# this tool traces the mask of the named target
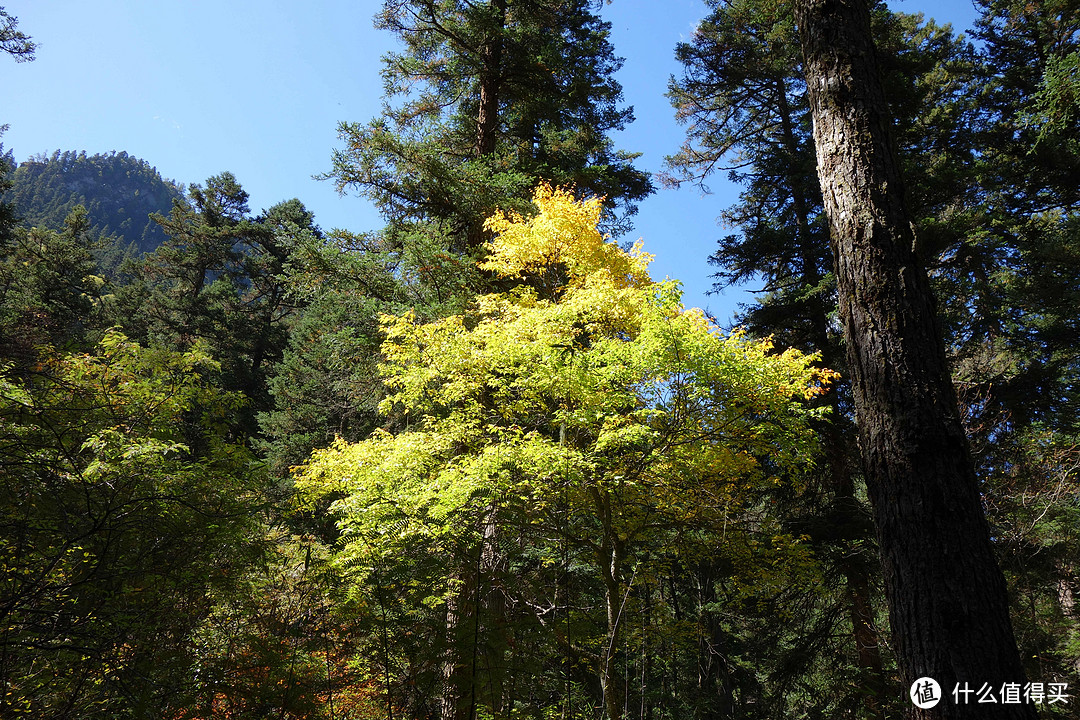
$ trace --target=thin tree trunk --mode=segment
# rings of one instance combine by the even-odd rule
[[[606,646],[601,656],[601,664],[599,668],[600,679],[608,720],[622,720],[623,715],[624,687],[617,666],[617,652],[621,635],[621,615],[624,598],[624,590],[622,581],[624,557],[624,549],[615,532],[610,498],[605,492],[593,487],[590,491],[603,528],[603,537],[596,550],[596,557],[605,589],[605,603],[607,631]]]
[[[484,674],[487,697],[490,703],[492,716],[498,718],[503,716],[506,703],[505,690],[507,651],[507,610],[501,578],[505,575],[506,559],[499,550],[499,506],[494,500],[489,507],[484,518],[480,568],[480,577],[487,580],[481,597],[483,602],[478,605],[478,614],[483,609],[485,621],[483,631]],[[480,681],[474,678],[474,685]]]
[[[702,694],[717,691],[719,695],[719,701],[716,708],[703,712],[699,710],[695,716],[703,720],[721,720],[735,716],[737,712],[736,701],[732,679],[727,659],[721,651],[727,643],[720,620],[715,613],[707,611],[707,607],[717,602],[713,568],[703,565],[697,572],[699,646],[698,651],[699,676],[698,689]]]
[[[1005,681],[1023,683],[1024,676],[1009,617],[1005,580],[996,562],[938,328],[927,276],[915,255],[913,227],[904,202],[898,163],[891,145],[888,112],[876,66],[868,8],[864,0],[796,0],[796,16],[805,63],[806,82],[813,115],[819,175],[832,232],[832,246],[864,467],[873,507],[895,646],[905,688],[924,675],[939,681],[945,698],[933,709],[911,711],[916,718],[1036,718],[1033,705],[953,703],[952,688],[966,682],[977,691],[985,682],[999,691]]]
[[[1065,560],[1061,560],[1055,563],[1058,574],[1056,585],[1058,600],[1063,613],[1070,622],[1071,628],[1068,633],[1075,644],[1078,635],[1076,628],[1080,625],[1080,612],[1077,608],[1075,594],[1073,588],[1073,581],[1075,573],[1071,563]],[[1070,659],[1074,672],[1080,673],[1080,657],[1075,656]]]
[[[498,525],[498,505],[493,502],[479,519],[480,543],[471,562],[458,572],[459,589],[448,597],[446,620],[446,647],[442,661],[442,695],[440,699],[440,720],[474,720],[481,705],[488,704],[494,716],[498,717],[503,713],[506,652],[506,610],[503,592],[496,578],[506,562],[497,549]]]
[[[621,613],[623,601],[622,585],[614,574],[610,575],[605,574],[605,604],[607,619],[607,646],[602,657],[601,680],[608,720],[622,720],[624,707],[624,683],[618,671],[617,651],[621,636]],[[610,561],[612,570],[616,571],[620,563],[617,550],[611,547]]]
[[[451,593],[447,600],[446,615],[446,645],[442,662],[442,692],[440,700],[440,720],[467,720],[467,705],[464,701],[462,689],[463,683],[462,675],[461,638],[464,621],[467,616],[463,606],[467,604],[470,588],[462,587]]]

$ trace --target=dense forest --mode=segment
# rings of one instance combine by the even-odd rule
[[[327,179],[377,205],[384,223],[377,231],[324,231],[298,198],[254,212],[239,180],[229,171],[182,187],[127,153],[58,152],[20,162],[0,149],[0,718],[503,720],[507,719],[996,718],[1075,717],[1080,683],[1080,319],[1080,6],[1055,0],[976,0],[981,14],[969,40],[932,21],[861,0],[713,0],[695,33],[672,50],[684,68],[668,94],[686,140],[654,179],[612,137],[634,119],[614,75],[621,65],[598,0],[386,0],[374,22],[401,42],[384,60],[385,106],[376,119],[342,122]],[[678,282],[652,280],[642,245],[615,243],[657,183],[702,186],[723,175],[742,187],[710,262],[718,289],[756,279],[766,287],[730,332],[682,303]],[[0,7],[0,62],[32,60],[39,48]]]
[[[67,216],[79,205],[86,211],[91,234],[110,240],[97,253],[99,263],[117,268],[124,258],[155,250],[167,237],[161,225],[150,218],[152,214],[168,215],[174,201],[184,196],[183,188],[163,178],[149,163],[130,156],[124,152],[87,156],[85,152],[57,151],[49,156],[37,156],[17,165],[10,150],[5,160],[9,168],[9,187],[1,200],[17,208],[21,224],[28,227],[40,226],[52,230],[62,230]]]

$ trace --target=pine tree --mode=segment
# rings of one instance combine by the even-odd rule
[[[995,558],[935,316],[929,283],[919,260],[890,129],[890,114],[878,75],[867,4],[854,2],[797,2],[796,19],[806,64],[804,70],[814,121],[814,135],[826,212],[830,220],[836,275],[863,458],[883,563],[893,636],[904,684],[929,675],[946,687],[976,678],[998,688],[1005,682],[1023,682],[1024,674],[1010,622],[1005,582]],[[1032,705],[981,707],[940,702],[936,709],[916,712],[919,717],[1036,717]]]
[[[1076,321],[1080,251],[1077,242],[1080,171],[1080,139],[1070,94],[1070,69],[1080,48],[1080,13],[1072,2],[1015,3],[1002,0],[979,3],[983,13],[973,32],[982,42],[974,105],[978,160],[973,173],[980,212],[972,237],[996,254],[981,269],[986,300],[978,310],[987,320],[967,324],[959,346],[962,398],[975,420],[975,447],[982,472],[991,480],[985,496],[1014,598],[1014,618],[1027,655],[1042,660],[1028,671],[1074,679],[1080,669],[1080,614],[1074,609],[1076,540],[1070,529],[1076,508],[1063,497],[1076,489],[1076,475],[1069,467],[1076,445],[1080,400],[1076,392],[1080,360],[1077,351],[1080,329]]]
[[[29,36],[18,30],[18,19],[8,13],[0,5],[0,51],[12,56],[16,62],[26,62],[34,60],[34,53],[36,49],[36,45]]]
[[[9,241],[0,245],[0,358],[14,362],[19,374],[29,369],[43,345],[75,351],[93,339],[92,334],[103,329],[104,279],[100,276],[92,254],[95,239],[90,231],[86,211],[77,205],[69,214],[62,232],[41,228],[12,230]]]
[[[668,160],[671,185],[691,182],[705,188],[713,175],[726,168],[743,189],[738,203],[726,209],[721,219],[739,232],[720,239],[710,262],[718,267],[716,288],[747,281],[762,281],[765,287],[757,302],[745,307],[737,320],[756,334],[805,350],[821,352],[825,366],[845,369],[843,338],[835,321],[837,297],[826,220],[816,171],[808,101],[791,7],[753,2],[714,3],[714,12],[700,23],[691,41],[678,46],[676,54],[684,66],[684,75],[672,84],[669,96],[689,130],[682,150]],[[850,656],[859,672],[861,698],[870,716],[881,716],[885,671],[873,607],[877,574],[868,511],[857,499],[862,484],[851,418],[852,401],[848,384],[840,383],[825,401],[833,410],[830,422],[821,426],[829,457],[816,495],[801,498],[787,510],[791,522],[807,529],[817,540],[820,554],[835,561],[843,583],[854,647],[821,650]],[[955,72],[965,48],[938,26],[879,10],[874,17],[874,35],[885,48],[883,69],[896,109],[903,114],[904,148],[912,166],[928,165],[940,169],[945,165],[932,143],[944,134],[920,124],[928,115],[944,126],[953,115],[937,111],[949,89],[939,78]],[[941,203],[942,189],[951,186],[944,177],[926,181],[927,196]],[[839,670],[830,682],[845,686],[850,670]]]
[[[405,46],[404,52],[387,54],[383,73],[388,103],[382,116],[367,124],[341,123],[340,135],[346,146],[335,153],[333,175],[340,190],[354,189],[373,200],[388,221],[387,234],[399,242],[415,227],[445,239],[443,244],[457,250],[477,249],[484,239],[483,222],[496,208],[521,208],[538,180],[574,187],[579,194],[604,196],[608,223],[613,231],[624,230],[637,202],[652,191],[648,176],[631,165],[634,156],[614,150],[609,134],[632,120],[632,110],[620,107],[621,89],[612,76],[620,65],[608,41],[609,27],[593,12],[593,0],[546,0],[509,4],[504,0],[437,2],[433,0],[388,0],[376,19],[376,26],[396,34]]]
[[[189,189],[190,201],[176,200],[168,217],[155,216],[169,239],[153,252],[128,265],[135,281],[122,289],[116,316],[130,333],[155,344],[182,351],[203,340],[222,366],[222,387],[241,392],[252,402],[243,415],[246,435],[254,435],[254,414],[271,406],[268,384],[274,363],[280,360],[289,340],[285,322],[296,309],[284,281],[286,265],[301,238],[320,236],[311,215],[297,199],[280,203],[258,216],[251,216],[247,194],[231,173],[223,173]]]

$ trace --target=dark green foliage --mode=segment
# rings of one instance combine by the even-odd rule
[[[279,533],[272,553],[261,540],[282,509],[274,510],[264,465],[251,454],[256,412],[270,408],[269,379],[289,340],[288,324],[298,307],[284,283],[292,251],[301,243],[322,244],[311,215],[298,200],[283,202],[253,218],[243,189],[227,172],[191,189],[191,203],[177,200],[169,217],[156,217],[166,240],[108,283],[94,261],[95,236],[80,205],[71,213],[62,232],[6,225],[0,260],[0,391],[0,467],[6,492],[0,500],[0,607],[5,633],[0,642],[0,684],[7,688],[0,716],[45,718],[208,717],[219,711],[241,719],[288,711],[294,717],[318,717],[326,684],[325,659],[312,654],[325,649],[329,627],[313,639],[312,613],[325,612],[321,588],[310,588],[306,560],[298,571],[290,538]],[[92,355],[78,355],[100,337],[107,322],[121,322],[151,350],[110,331]]]
[[[289,345],[275,371],[270,386],[276,404],[260,420],[261,430],[268,438],[267,457],[275,474],[284,477],[290,468],[303,462],[314,448],[325,447],[338,436],[354,442],[365,436],[376,424],[376,406],[383,392],[375,368],[379,338],[376,319],[378,303],[350,293],[327,293],[315,299],[291,329]]]
[[[1077,240],[1080,206],[1080,136],[1070,95],[1071,67],[1080,48],[1080,10],[1071,2],[1022,3],[996,0],[981,3],[983,14],[973,32],[983,43],[974,96],[977,159],[971,183],[978,191],[979,226],[972,236],[997,254],[974,274],[988,290],[980,304],[966,302],[963,309],[973,319],[956,338],[960,395],[971,417],[972,436],[983,473],[990,479],[986,502],[999,535],[1004,568],[1014,589],[1014,619],[1019,637],[1028,645],[1032,672],[1057,675],[1075,683],[1080,665],[1080,647],[1076,640],[1080,617],[1074,601],[1078,539],[1074,531],[1075,451],[1080,413],[1077,306],[1080,268]]]
[[[116,333],[109,333],[92,355],[45,355],[29,380],[0,374],[0,468],[4,479],[0,502],[0,672],[0,715],[12,718],[96,718],[177,717],[177,709],[190,702],[195,661],[193,636],[214,605],[211,592],[228,592],[252,556],[262,487],[249,453],[224,439],[224,421],[242,400],[211,387],[213,363],[199,348],[185,354],[143,349]]]
[[[836,335],[826,336],[825,317],[836,300],[829,274],[828,229],[823,219],[799,57],[789,8],[745,3],[713,3],[717,10],[702,22],[692,42],[679,45],[675,53],[686,69],[683,79],[672,83],[669,95],[681,120],[689,124],[688,138],[681,152],[668,160],[677,174],[667,179],[672,183],[692,182],[705,188],[712,173],[723,170],[745,187],[738,204],[724,211],[722,220],[742,232],[722,238],[709,262],[720,268],[718,286],[745,282],[758,277],[764,280],[765,302],[746,308],[742,320],[765,334],[775,334],[781,344],[824,352],[826,363],[834,366]]]
[[[1077,263],[1075,231],[1080,204],[1080,132],[1075,123],[1040,122],[1037,110],[1048,79],[1080,48],[1080,14],[1073,3],[1041,3],[1037,6],[1004,1],[983,3],[984,13],[974,33],[984,43],[975,92],[975,142],[979,159],[968,181],[975,191],[971,205],[977,208],[969,244],[991,250],[976,256],[972,274],[987,289],[981,298],[963,298],[962,308],[973,317],[960,334],[961,357],[971,366],[981,365],[987,374],[978,386],[971,403],[983,406],[987,426],[998,425],[1003,413],[1013,415],[1018,428],[1036,419],[1073,433],[1078,409],[1075,393],[1076,355],[1075,312],[1066,309],[1076,292]],[[1041,398],[1037,410],[1030,405],[1033,397]],[[1003,343],[1008,349],[1009,360],[1001,357]],[[987,356],[998,355],[996,364]]]
[[[300,235],[319,236],[311,215],[297,199],[281,203],[253,218],[246,203],[248,197],[230,172],[210,178],[205,186],[193,185],[189,191],[190,201],[176,200],[168,217],[154,216],[168,239],[153,252],[125,266],[134,282],[118,291],[116,319],[130,333],[155,345],[184,350],[201,341],[207,343],[214,358],[221,363],[220,385],[240,392],[251,401],[240,422],[247,434],[254,434],[254,413],[270,407],[268,380],[272,365],[280,359],[288,342],[287,320],[296,309],[284,281],[285,267]]]
[[[383,74],[389,103],[382,117],[364,125],[343,122],[339,132],[346,145],[335,153],[333,176],[341,190],[354,189],[374,200],[388,221],[390,238],[401,243],[400,233],[435,222],[451,248],[476,248],[484,238],[481,224],[495,209],[526,208],[522,201],[541,180],[575,187],[581,195],[605,195],[612,230],[625,231],[636,202],[652,191],[648,176],[632,167],[633,156],[614,150],[609,134],[633,119],[631,109],[620,107],[621,89],[612,76],[621,64],[608,41],[609,26],[598,18],[591,0],[553,1],[508,4],[503,0],[482,2],[387,1],[375,24],[396,34],[406,46],[403,52],[387,55]]]
[[[13,231],[17,225],[18,217],[17,212],[13,204],[4,200],[5,194],[11,186],[11,174],[15,171],[16,164],[13,154],[10,150],[5,151],[2,143],[0,143],[0,245],[5,245],[11,240]],[[8,129],[8,125],[0,125],[0,137]]]
[[[34,53],[36,49],[36,45],[31,38],[17,29],[18,19],[8,13],[0,5],[0,51],[14,57],[16,62],[26,62],[34,60]]]
[[[311,541],[271,529],[264,541],[266,550],[257,563],[243,569],[229,586],[214,588],[212,609],[193,638],[197,660],[192,684],[194,700],[178,717],[204,719],[226,717],[232,720],[261,720],[270,717],[310,720],[343,717],[327,712],[336,692],[355,680],[341,656],[349,650],[348,626],[338,627],[329,613],[329,595],[340,581],[313,552]]]
[[[1031,600],[1031,608],[1015,607],[1014,620],[1029,657],[1070,657],[1059,628],[1077,622],[1072,608],[1068,534],[1045,530],[1016,497],[1038,498],[1048,517],[1067,512],[1058,493],[1074,481],[1068,469],[1033,461],[1041,452],[1066,456],[1075,436],[1077,347],[1075,312],[1078,269],[1074,244],[1077,177],[1076,125],[1071,119],[1071,64],[1077,41],[1077,17],[1071,3],[988,2],[976,34],[985,44],[979,52],[940,27],[903,15],[875,13],[876,42],[891,105],[910,206],[915,215],[919,252],[930,268],[961,399],[993,522],[1002,559],[1017,591]],[[740,317],[755,332],[775,335],[782,343],[822,350],[828,365],[842,369],[827,230],[821,211],[799,57],[784,39],[791,28],[778,8],[739,2],[718,4],[692,41],[677,51],[687,66],[686,76],[672,87],[672,98],[692,125],[684,151],[673,159],[677,181],[705,182],[709,174],[731,161],[733,178],[745,186],[739,202],[722,216],[741,232],[721,240],[712,261],[718,265],[720,284],[763,278],[767,292]],[[812,515],[800,521],[797,508],[793,520],[818,526]],[[1033,675],[1047,676],[1046,659]],[[827,559],[829,544],[817,547]]]
[[[604,704],[595,669],[606,651],[614,656],[627,715],[660,718],[874,718],[899,712],[888,640],[876,660],[856,643],[886,635],[872,531],[858,473],[846,386],[818,401],[833,406],[833,423],[818,425],[829,451],[805,489],[777,485],[754,509],[814,552],[807,568],[784,566],[748,543],[747,568],[716,557],[733,528],[660,527],[628,555],[618,647],[603,647],[604,589],[590,570],[596,525],[537,524],[506,509],[492,538],[477,532],[453,550],[461,600],[452,623],[440,583],[449,573],[422,542],[364,568],[328,564],[340,532],[324,507],[292,508],[290,470],[338,437],[356,443],[380,426],[398,432],[416,418],[379,415],[379,314],[415,310],[418,323],[462,312],[474,294],[497,283],[474,268],[494,208],[532,212],[527,198],[539,180],[574,187],[577,196],[605,195],[605,229],[623,233],[652,183],[609,138],[634,118],[613,75],[620,68],[597,0],[394,0],[383,2],[375,22],[402,43],[384,62],[387,108],[369,124],[343,123],[330,179],[375,201],[387,224],[379,233],[323,235],[299,200],[253,214],[236,178],[225,172],[183,193],[145,162],[124,154],[53,153],[20,164],[0,146],[0,688],[0,716],[48,718],[451,717],[472,705],[498,709],[496,717],[585,716]],[[929,266],[996,543],[1013,595],[1013,619],[1033,680],[1080,682],[1077,483],[1080,347],[1080,132],[1077,93],[1080,16],[1068,0],[982,0],[977,49],[932,22],[875,9],[874,24],[921,254]],[[670,90],[689,135],[667,181],[707,186],[713,172],[729,172],[743,193],[721,216],[732,229],[712,255],[718,286],[761,279],[766,291],[738,319],[751,333],[822,354],[822,365],[844,370],[835,283],[794,26],[786,4],[712,0],[698,31],[675,51],[686,71]],[[35,46],[0,7],[0,51],[29,60]],[[142,347],[104,330],[116,323]]]
[[[1,198],[14,205],[25,227],[40,227],[56,230],[62,229],[64,220],[76,205],[86,208],[91,234],[112,237],[94,253],[110,273],[116,269],[125,257],[152,251],[165,239],[165,234],[159,225],[150,219],[151,213],[167,214],[174,200],[182,196],[182,190],[172,181],[164,180],[150,164],[122,152],[88,156],[85,152],[55,152],[50,156],[37,156],[18,165],[11,177],[11,187]]]
[[[1032,122],[1044,128],[1041,135],[1051,131],[1062,132],[1075,125],[1077,121],[1077,112],[1080,107],[1080,53],[1073,51],[1065,55],[1058,55],[1049,59],[1046,64],[1041,87],[1035,97],[1035,106],[1029,117]]]
[[[1001,194],[995,198],[1007,211],[1038,212],[1054,208],[1075,208],[1080,196],[1075,180],[1078,170],[1076,143],[1080,137],[1080,130],[1075,123],[1063,123],[1058,130],[1029,115],[1046,96],[1045,91],[1068,65],[1070,58],[1080,47],[1080,16],[1074,3],[1067,0],[1027,3],[1016,0],[984,0],[979,3],[983,13],[973,33],[984,45],[979,102],[980,147],[988,154],[985,179],[997,178],[988,191]],[[1006,196],[1002,182],[1017,191]]]
[[[29,368],[40,345],[74,350],[88,339],[88,331],[102,329],[105,281],[98,273],[93,257],[87,215],[80,205],[69,214],[61,232],[40,228],[29,230],[15,228],[0,248],[0,360],[14,361],[19,373]]]

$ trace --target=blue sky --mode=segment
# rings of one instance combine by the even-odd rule
[[[152,163],[165,177],[188,184],[227,170],[235,174],[249,194],[254,212],[295,196],[305,203],[325,230],[337,227],[359,232],[379,229],[382,223],[373,208],[362,198],[338,196],[330,182],[311,179],[329,168],[339,120],[364,121],[377,115],[381,106],[380,56],[394,45],[392,37],[371,27],[381,0],[309,0],[305,3],[254,0],[9,0],[3,6],[38,43],[37,61],[21,64],[0,57],[0,85],[3,89],[0,123],[11,125],[1,141],[19,160],[52,150],[123,151]],[[683,134],[664,95],[670,75],[680,73],[673,57],[675,44],[687,38],[707,11],[701,0],[615,0],[604,7],[603,16],[612,23],[612,42],[625,63],[618,76],[638,120],[615,139],[619,148],[643,154],[637,165],[655,174],[678,147]],[[727,232],[714,219],[738,194],[723,178],[717,178],[708,197],[693,188],[660,191],[642,203],[633,237],[643,237],[648,251],[654,253],[653,277],[671,276],[684,282],[687,305],[705,307],[727,323],[739,302],[752,301],[749,293],[733,290],[707,297],[712,269],[705,262],[718,237]],[[923,13],[962,30],[969,27],[977,14],[970,0],[892,0],[893,9]]]

